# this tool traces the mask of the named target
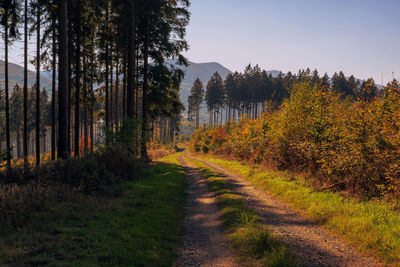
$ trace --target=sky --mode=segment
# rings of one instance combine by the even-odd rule
[[[358,78],[363,79],[373,77],[377,83],[386,83],[394,78],[400,78],[400,15],[400,0],[249,0],[245,1],[233,0],[192,0],[190,9],[191,15],[191,20],[187,30],[187,39],[191,49],[184,53],[191,61],[198,63],[207,62],[218,62],[232,71],[242,71],[249,63],[258,65],[264,69],[296,72],[305,68],[316,69],[322,74],[326,72],[331,75],[336,71],[343,71],[347,77],[353,74]]]

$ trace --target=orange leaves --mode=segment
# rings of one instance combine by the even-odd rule
[[[290,168],[298,170],[310,170],[320,175],[322,184],[329,184],[345,181],[347,186],[358,193],[372,197],[400,190],[400,91],[398,85],[386,89],[380,97],[358,100],[344,99],[339,95],[322,87],[312,86],[304,82],[293,84],[290,98],[285,100],[281,106],[273,112],[266,112],[259,120],[250,120],[245,116],[237,123],[232,123],[224,127],[217,127],[197,131],[193,134],[192,143],[193,150],[206,152],[222,150],[239,158],[256,161],[268,161],[281,168]]]

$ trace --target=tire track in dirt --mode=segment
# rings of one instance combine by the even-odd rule
[[[188,195],[186,209],[186,216],[184,222],[185,232],[183,237],[183,244],[179,251],[179,256],[176,262],[176,266],[214,266],[223,267],[221,266],[232,267],[237,266],[233,252],[224,233],[223,227],[219,217],[219,212],[217,208],[215,196],[208,188],[207,182],[201,171],[194,167],[181,156],[179,160],[188,178]]]
[[[272,197],[241,176],[216,164],[211,163],[202,159],[194,158],[195,160],[199,161],[208,166],[220,175],[226,178],[228,183],[234,191],[242,195],[248,207],[254,210],[269,227],[271,231],[279,235],[279,237],[299,258],[303,262],[308,266],[347,266],[351,267],[364,266],[383,266],[374,257],[361,255],[356,249],[350,246],[340,238],[333,236],[326,230],[322,227],[308,220],[298,213],[288,208],[286,204]]]

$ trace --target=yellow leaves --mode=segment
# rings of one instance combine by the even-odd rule
[[[220,127],[197,131],[193,134],[192,145],[199,151],[217,150],[223,148],[225,153],[229,153],[239,158],[257,161],[273,161],[277,167],[313,170],[322,174],[325,184],[345,179],[368,196],[378,196],[384,193],[400,189],[400,96],[398,88],[394,90],[387,90],[384,97],[373,99],[369,101],[361,100],[353,102],[343,99],[333,92],[304,83],[294,84],[290,97],[274,112],[266,112],[259,120],[249,120],[245,115],[240,121],[225,128]]]

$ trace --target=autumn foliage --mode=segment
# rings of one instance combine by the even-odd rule
[[[305,82],[301,82],[293,85],[290,96],[274,113],[265,113],[262,118],[255,120],[250,120],[244,117],[238,122],[231,121],[223,126],[197,130],[193,135],[191,144],[194,151],[206,153],[210,152],[227,154],[243,160],[250,160],[256,162],[264,162],[279,169],[289,169],[299,171],[306,171],[319,178],[321,185],[337,185],[341,188],[350,190],[368,197],[376,197],[399,192],[400,184],[400,91],[397,83],[389,84],[378,97],[368,98],[368,85],[364,88],[365,92],[355,101],[317,85],[313,86]]]

